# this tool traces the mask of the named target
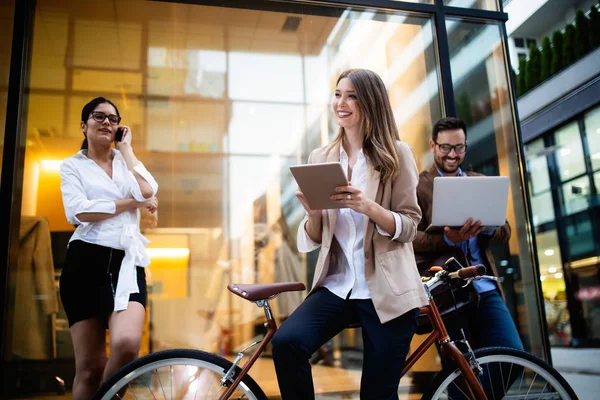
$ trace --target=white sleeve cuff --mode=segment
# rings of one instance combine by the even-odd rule
[[[152,196],[156,195],[158,188],[158,184],[142,163],[140,162],[132,168],[151,186],[153,192]],[[131,188],[131,193],[134,199],[140,202],[147,200],[142,194],[141,189],[137,180],[132,171],[128,171],[127,175]]]
[[[79,220],[76,215],[83,213],[99,213],[114,214],[116,211],[116,203],[111,200],[86,200],[82,205],[73,215],[73,219],[79,224],[87,224]]]
[[[297,243],[298,251],[302,253],[307,253],[312,251],[320,247],[320,245],[312,240],[308,235],[305,228],[307,221],[308,223],[308,219],[306,216],[300,223],[298,228],[297,239]]]
[[[402,227],[401,218],[399,214],[395,212],[391,211],[390,211],[392,214],[394,218],[395,222],[395,233],[392,238],[391,240],[396,240],[400,235],[402,231]],[[393,235],[387,232],[377,224],[376,223],[376,227],[379,234],[389,237]]]

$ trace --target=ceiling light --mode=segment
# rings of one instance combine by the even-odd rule
[[[539,279],[541,280],[539,281],[543,281],[547,278],[543,275],[541,275]]]
[[[62,163],[62,160],[41,160],[41,164],[42,168],[47,169],[45,170],[59,171]]]
[[[555,266],[548,268],[548,272],[550,273],[554,273],[557,272],[557,267],[553,267]]]
[[[547,256],[551,256],[555,254],[553,253],[555,253],[553,249],[546,249],[544,252],[544,254]]]
[[[554,277],[557,279],[559,279],[563,277],[563,274],[560,272],[558,272],[554,274]]]

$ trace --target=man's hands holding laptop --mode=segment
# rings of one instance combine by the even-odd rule
[[[481,221],[473,221],[473,218],[469,218],[465,223],[460,229],[454,229],[450,227],[446,226],[444,229],[444,234],[446,238],[450,241],[455,244],[465,241],[477,236],[487,228],[481,225]]]

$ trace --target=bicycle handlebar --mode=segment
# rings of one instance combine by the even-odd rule
[[[480,264],[475,266],[466,267],[454,272],[450,272],[448,275],[449,278],[454,279],[458,278],[463,279],[473,278],[481,276],[485,274],[487,270],[485,266]]]

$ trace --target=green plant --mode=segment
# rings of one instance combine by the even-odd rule
[[[541,69],[540,78],[542,82],[552,75],[552,49],[550,39],[545,36],[542,42],[541,61]]]
[[[539,50],[536,45],[531,45],[529,55],[529,59],[526,66],[526,74],[525,78],[526,84],[526,91],[534,87],[541,82],[541,54]]]
[[[473,122],[473,116],[470,96],[468,92],[464,91],[458,96],[457,103],[457,113],[458,117],[464,121],[467,126],[471,126]]]
[[[590,10],[589,18],[590,22],[589,27],[589,35],[590,49],[594,49],[600,45],[600,13],[597,6],[593,5]]]
[[[526,92],[526,80],[525,82],[526,68],[527,62],[524,58],[519,61],[519,73],[517,77],[516,89],[517,93],[517,98]]]
[[[582,10],[577,10],[576,14],[575,23],[575,42],[574,51],[575,59],[579,59],[589,52],[590,48],[589,37],[589,21]]]
[[[575,39],[576,33],[575,28],[572,24],[568,24],[565,28],[564,39],[562,49],[562,58],[563,66],[565,67],[570,65],[576,60],[575,55],[574,47],[575,43]]]
[[[552,54],[551,75],[556,73],[562,69],[564,65],[562,57],[563,38],[563,34],[559,30],[555,30],[552,35]]]

